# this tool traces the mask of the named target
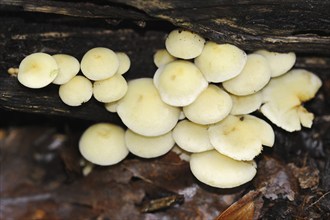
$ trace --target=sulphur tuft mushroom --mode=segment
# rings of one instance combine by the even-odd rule
[[[176,60],[176,58],[170,54],[169,53],[166,49],[160,49],[156,51],[153,57],[154,64],[159,68],[161,66],[169,63],[175,60]]]
[[[128,129],[125,133],[125,142],[128,149],[131,153],[137,156],[144,158],[153,158],[161,156],[165,154],[171,150],[175,143],[171,131],[162,135],[158,136],[150,137],[140,135]]]
[[[173,129],[177,122],[179,118],[180,113],[180,109],[176,107],[171,106],[167,104],[162,101],[156,88],[155,87],[151,78],[140,78],[128,82],[128,90],[126,94],[118,103],[117,112],[119,116],[125,125],[130,129],[136,133],[146,136],[157,136],[162,135],[168,132]]]
[[[271,72],[271,77],[277,77],[284,74],[290,70],[294,65],[296,61],[296,56],[294,52],[284,53],[272,52],[265,50],[259,50],[254,53],[264,56],[267,60],[270,66]]]
[[[23,85],[29,88],[37,89],[42,88],[50,84],[56,77],[58,75],[59,69],[55,59],[51,55],[44,53],[34,53],[27,56],[22,60],[19,66],[18,75],[18,81]]]
[[[208,126],[194,123],[188,120],[183,120],[179,122],[178,123],[173,130],[172,134],[175,141],[178,146],[184,150],[190,152],[195,152],[195,153],[209,150],[214,148],[213,147],[210,141],[208,131]]]
[[[205,41],[205,39],[199,35],[190,31],[184,30],[174,30],[170,32],[165,41],[165,45],[167,50],[172,56],[183,59],[192,59],[200,55],[203,49]]]
[[[217,86],[210,84],[196,99],[194,102],[189,105],[183,107],[183,111],[186,117],[190,120],[196,123],[201,124],[211,124],[220,121],[226,117],[230,113],[232,106],[232,100],[229,94]]]
[[[247,55],[244,51],[233,45],[229,44],[218,44],[210,41],[206,43],[206,44],[200,56],[196,57],[194,61],[197,67],[200,69],[207,81],[216,83],[225,81],[235,77],[240,73],[245,65],[247,59]]]
[[[242,71],[238,76],[227,81],[223,82],[224,89],[232,94],[239,96],[244,96],[249,95],[255,93],[259,91],[269,82],[271,75],[271,70],[267,60],[262,55],[256,54],[251,54],[247,56],[247,61]]]
[[[245,96],[238,96],[230,94],[231,98],[232,98],[233,104],[230,114],[235,115],[239,115],[248,114],[253,112],[259,109],[262,103],[262,96],[261,92],[258,92],[253,94]]]
[[[130,69],[131,63],[129,56],[127,54],[123,52],[116,52],[117,57],[119,61],[119,65],[118,69],[116,73],[117,74],[123,75],[124,74]]]
[[[306,110],[301,104],[313,98],[323,83],[321,81],[315,74],[303,69],[294,69],[279,77],[273,78],[267,86],[262,90],[263,104],[260,109],[264,116],[265,116],[276,125],[287,131],[291,132],[301,130],[301,125],[310,128],[314,119],[314,115]]]
[[[115,164],[123,160],[127,156],[129,152],[126,146],[124,137],[125,133],[124,129],[117,125],[112,124],[108,123],[98,123],[89,127],[82,135],[79,141],[79,149],[83,157],[94,164],[105,166]]]
[[[166,103],[173,106],[185,106],[191,104],[203,90],[207,88],[208,84],[199,69],[192,63],[188,61],[178,60],[165,65],[164,65],[157,69],[153,79],[154,80],[154,84],[158,90],[162,100]]]
[[[92,49],[91,49],[85,53],[81,61],[81,70],[82,72],[88,79],[93,80],[101,80],[106,79],[114,75],[117,71],[119,67],[119,60],[115,52],[110,49],[102,47],[97,47]]]
[[[120,99],[126,94],[127,90],[127,83],[124,77],[120,74],[115,74],[115,75],[111,77],[104,80],[95,81],[93,84],[93,94],[94,98],[100,102],[107,103],[116,101]]]
[[[77,75],[80,70],[80,64],[78,60],[74,57],[70,55],[64,54],[57,54],[53,55],[53,57],[56,61],[59,68],[59,72],[55,79],[51,82],[57,85],[61,85],[66,83],[75,76]]]
[[[93,88],[92,84],[88,79],[83,76],[77,76],[73,77],[70,81],[65,84],[61,85],[59,88],[59,95],[62,101],[66,104],[70,106],[79,106],[84,103],[90,100],[93,94]]]
[[[245,115],[235,116],[229,115],[228,117],[221,121],[216,124],[210,126],[208,130],[211,143],[217,151],[223,154],[236,160],[252,160],[256,156],[260,154],[262,150],[262,145],[272,147],[275,139],[274,132],[271,126],[263,120],[251,115]]]
[[[200,181],[204,183],[213,187],[224,188],[231,188],[236,187],[248,182],[253,179],[256,174],[256,165],[255,161],[238,161],[224,155],[214,150],[191,154],[190,161],[190,168],[194,176]]]

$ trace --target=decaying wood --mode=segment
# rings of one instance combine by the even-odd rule
[[[154,0],[150,1],[138,0],[115,0],[84,2],[79,3],[63,1],[32,1],[14,0],[16,1],[3,0],[0,4],[0,10],[21,11],[63,15],[82,18],[104,19],[116,23],[126,19],[143,22],[152,20],[167,21],[179,27],[186,28],[195,31],[212,40],[218,42],[225,42],[232,43],[241,47],[246,50],[254,50],[262,48],[279,51],[291,51],[309,53],[330,54],[330,10],[330,1],[301,1],[293,0],[285,1],[269,0],[260,2],[256,0],[232,1],[225,0],[219,1],[214,0],[206,1],[185,1],[185,2],[173,0],[169,1]]]
[[[187,28],[202,34],[206,38],[220,42],[229,42],[237,45],[248,52],[261,48],[278,50],[299,52],[296,67],[309,69],[319,74],[328,74],[330,66],[330,42],[329,1],[302,1],[297,4],[296,0],[280,1],[267,0],[261,4],[255,0],[249,0],[232,3],[231,1],[193,1],[185,2],[172,0],[164,2],[156,0],[148,1],[139,0],[135,1],[127,0],[119,1],[115,0],[82,2],[48,0],[44,1],[2,0],[0,4],[1,20],[0,33],[0,107],[9,110],[61,115],[99,121],[108,121],[119,122],[118,116],[105,111],[103,104],[97,102],[93,99],[80,107],[75,108],[64,105],[58,97],[58,86],[53,85],[43,89],[35,90],[26,88],[19,84],[16,79],[7,74],[8,68],[17,67],[22,59],[29,54],[35,52],[46,52],[51,54],[62,53],[71,54],[80,60],[86,51],[93,47],[100,46],[108,47],[116,51],[126,52],[131,58],[132,62],[131,70],[125,76],[126,80],[142,77],[152,77],[156,69],[152,59],[153,54],[157,49],[164,48],[164,39],[167,33],[176,27]]]

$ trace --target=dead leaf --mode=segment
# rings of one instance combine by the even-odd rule
[[[255,202],[257,198],[261,199],[259,191],[251,191],[245,195],[239,200],[233,204],[223,212],[215,219],[218,220],[250,220],[257,219],[259,214],[258,213],[260,212],[256,212],[256,207]]]

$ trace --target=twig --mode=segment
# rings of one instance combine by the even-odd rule
[[[329,194],[330,194],[330,191],[329,191],[324,194],[318,199],[307,207],[307,209],[308,209],[315,205],[316,204],[326,196]]]

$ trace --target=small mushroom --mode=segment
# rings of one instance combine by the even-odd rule
[[[144,158],[153,158],[161,156],[165,154],[171,150],[175,143],[171,131],[165,134],[159,136],[149,137],[137,134],[129,129],[125,131],[125,141],[129,151],[135,155]]]
[[[205,125],[206,124],[210,124],[218,122],[225,118],[230,112],[232,107],[232,100],[230,95],[216,85],[209,85],[197,98],[194,102],[189,105],[183,107],[183,111],[186,117],[190,120],[196,123]]]
[[[229,44],[218,44],[210,41],[206,43],[206,44],[200,56],[196,57],[194,61],[197,67],[200,69],[207,81],[216,83],[225,81],[235,77],[241,72],[247,60],[247,56],[245,52],[237,47],[233,45]]]
[[[116,125],[108,123],[98,123],[89,127],[82,135],[79,141],[79,149],[83,157],[87,160],[95,164],[104,166],[116,164],[122,160],[127,156],[129,152],[125,144],[125,133],[124,129]]]
[[[227,81],[223,82],[223,87],[229,92],[235,95],[240,96],[244,96],[249,95],[255,93],[259,91],[269,82],[271,75],[271,71],[270,67],[266,58],[261,55],[257,54],[251,54],[247,56],[247,61],[242,71],[238,76]]]
[[[119,65],[118,69],[116,73],[117,74],[123,75],[124,74],[130,69],[131,63],[129,56],[127,54],[123,52],[116,52],[117,57],[119,61]]]
[[[194,123],[188,120],[183,120],[179,122],[178,123],[173,130],[172,134],[175,141],[178,146],[184,150],[190,152],[195,152],[193,153],[201,152],[209,150],[214,148],[213,147],[210,141],[208,131],[208,126]]]
[[[232,99],[233,103],[233,105],[230,114],[235,115],[239,115],[248,114],[253,112],[260,108],[260,107],[262,103],[262,96],[261,92],[256,92],[258,93],[250,94],[252,95],[242,96],[230,95]]]
[[[25,57],[21,62],[19,66],[18,75],[18,81],[23,85],[29,88],[33,88],[35,89],[42,88],[50,84],[56,77],[58,75],[59,69],[55,59],[51,55],[44,53],[34,53]]]
[[[176,107],[171,106],[167,104],[162,101],[156,88],[155,87],[151,78],[140,78],[128,82],[128,90],[125,96],[118,102],[117,111],[119,116],[125,125],[130,129],[136,133],[146,136],[159,136],[164,134],[168,132],[173,129],[177,122],[179,118],[180,113],[180,109]]]
[[[263,102],[264,103],[261,107],[261,111],[271,122],[285,130],[291,132],[301,130],[301,125],[310,128],[312,125],[314,115],[306,110],[301,104],[313,98],[321,86],[322,83],[319,77],[308,71],[303,69],[294,69],[279,77],[273,78],[267,86],[262,90]]]
[[[275,139],[274,132],[271,126],[263,120],[251,115],[245,115],[235,116],[229,115],[228,117],[221,121],[216,124],[210,126],[208,130],[211,143],[216,150],[223,154],[236,160],[252,160],[256,156],[260,154],[262,150],[262,145],[272,147]]]
[[[81,70],[82,72],[88,79],[93,80],[101,80],[106,79],[114,75],[117,71],[119,67],[119,60],[115,52],[110,49],[102,47],[98,47],[90,50],[85,53],[81,61]]]
[[[118,112],[117,111],[118,102],[120,101],[115,101],[113,102],[105,103],[105,107],[107,111],[114,113]]]
[[[170,32],[165,41],[165,45],[167,50],[172,56],[183,59],[192,59],[200,55],[203,49],[205,41],[205,39],[199,35],[190,31],[184,30],[174,30]]]
[[[70,80],[75,76],[77,75],[80,70],[80,64],[78,60],[74,57],[70,55],[64,54],[57,54],[53,55],[53,57],[56,61],[57,64],[59,68],[59,72],[55,79],[54,78],[53,83],[57,85],[61,85],[66,83]]]
[[[272,52],[265,50],[259,50],[254,53],[259,54],[265,57],[270,65],[271,73],[271,77],[277,77],[289,71],[294,65],[296,61],[296,56],[294,52],[284,53]]]
[[[160,49],[156,51],[153,57],[154,64],[159,68],[161,66],[169,63],[177,59],[170,54],[169,53],[166,49]]]
[[[94,98],[100,102],[107,103],[116,101],[120,99],[126,94],[127,90],[127,83],[124,77],[120,74],[115,74],[115,75],[111,77],[104,80],[96,81],[93,84],[93,94]]]
[[[207,82],[198,68],[192,63],[188,61],[178,60],[165,65],[161,66],[156,72],[153,79],[154,80],[154,84],[158,90],[162,100],[166,103],[173,106],[185,106],[191,104],[203,90],[207,87],[208,83]]]
[[[83,76],[78,75],[78,76],[73,77],[70,81],[65,84],[64,84],[59,87],[59,95],[62,101],[66,104],[70,106],[79,106],[83,103],[89,101],[93,94],[93,88],[92,84],[88,79]]]
[[[215,150],[211,150],[204,152],[191,154],[190,163],[190,168],[194,176],[200,181],[204,183],[213,187],[224,188],[231,188],[236,187],[248,182],[253,179],[256,174],[256,165],[255,161],[238,161],[221,154]]]

